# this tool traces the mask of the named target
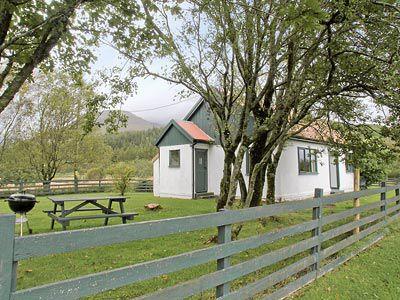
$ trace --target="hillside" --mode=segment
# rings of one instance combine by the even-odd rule
[[[162,125],[155,123],[149,122],[128,111],[123,111],[124,114],[128,117],[127,126],[119,129],[119,132],[138,131],[140,131],[154,128],[158,128],[162,127]],[[103,122],[107,117],[109,113],[109,111],[105,111],[100,115],[99,120],[99,122]],[[101,131],[105,131],[104,128],[101,128]]]

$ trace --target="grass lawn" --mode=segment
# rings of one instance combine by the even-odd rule
[[[21,261],[18,268],[18,289],[23,289],[57,281],[161,258],[211,246],[205,243],[210,236],[216,233],[216,229],[209,229],[157,238],[89,249]],[[396,223],[391,228],[391,234],[375,247],[355,258],[338,270],[317,281],[294,296],[307,299],[358,299],[362,297],[374,300],[374,293],[382,299],[389,299],[391,295],[397,295],[397,286],[400,286],[398,258],[400,241],[395,242],[400,232],[400,225]],[[140,214],[135,218],[135,222],[213,212],[215,208],[215,200],[195,200],[156,198],[147,193],[130,193],[125,208],[127,212],[135,211]],[[212,262],[195,267],[102,293],[88,299],[125,299],[145,294],[167,286],[198,277],[216,270],[216,263]],[[257,221],[246,223],[239,238],[243,238],[311,220],[311,210],[284,215],[273,221],[269,220],[263,225]],[[280,248],[309,237],[309,232],[275,242],[255,249],[242,252],[232,257],[232,264],[247,260],[272,250]],[[50,231],[50,219],[41,211],[51,209],[53,204],[45,197],[38,197],[39,202],[29,216],[30,224],[36,234]],[[306,252],[238,279],[231,284],[234,289],[263,277],[310,253]],[[97,220],[71,222],[70,230],[102,225],[103,219]],[[324,214],[338,212],[352,207],[352,201],[347,201],[325,209]],[[145,210],[144,205],[153,202],[159,203],[164,207],[160,212],[150,212]],[[214,297],[214,289],[192,298],[197,299],[209,299]],[[0,213],[10,212],[6,203],[0,202]],[[362,199],[362,204],[376,200],[379,196]],[[121,223],[116,219],[110,219],[110,225]],[[56,230],[60,230],[61,226],[56,224]],[[337,222],[331,225],[336,226],[341,224]],[[355,283],[359,286],[351,288]]]
[[[294,295],[292,299],[321,299],[322,294],[324,299],[400,299],[400,223],[398,222],[390,226],[387,236],[369,249],[352,259],[342,266],[314,282]]]

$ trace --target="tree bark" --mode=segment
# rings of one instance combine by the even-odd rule
[[[239,181],[239,185],[241,194],[241,202],[243,206],[245,202],[247,197],[247,188],[244,177],[242,173],[243,172],[240,172],[238,180]]]
[[[235,162],[233,168],[233,169],[230,180],[229,189],[229,193],[226,205],[226,207],[232,207],[236,198],[237,185],[238,185],[239,180],[241,173],[242,175],[241,169],[244,155],[247,148],[245,145],[241,145],[237,154],[235,158]]]
[[[229,194],[230,182],[231,175],[232,171],[232,165],[234,161],[234,156],[235,158],[234,152],[230,151],[226,151],[225,154],[224,160],[224,164],[223,177],[220,183],[220,195],[218,199],[217,204],[216,210],[219,211],[219,210],[224,208],[227,202]]]
[[[254,165],[260,162],[263,156],[263,152],[265,145],[266,134],[262,134],[252,145],[251,150],[249,154],[250,156],[250,174],[254,168]],[[263,167],[260,173],[256,176],[253,196],[250,203],[250,206],[253,207],[261,205],[263,191],[265,183],[265,179],[266,167]]]
[[[0,7],[0,44],[1,46],[4,42],[7,35],[8,29],[9,29],[13,13],[12,10],[12,4],[7,1],[5,1]],[[0,56],[2,52],[3,51],[0,51]]]
[[[4,90],[0,97],[0,113],[7,107],[27,79],[32,74],[33,70],[47,58],[49,57],[51,51],[67,31],[70,19],[79,5],[87,0],[75,0],[73,1],[69,1],[67,6],[59,13],[60,17],[49,22],[42,35],[40,43],[24,65],[17,71],[15,75]],[[7,22],[7,15],[4,14],[2,22]]]
[[[266,167],[263,167],[256,179],[255,185],[254,187],[254,191],[252,199],[250,203],[250,207],[260,206],[262,202],[263,190],[264,190],[266,174]]]
[[[274,204],[275,202],[275,180],[276,168],[274,164],[272,163],[270,163],[267,168],[267,187],[266,204]]]
[[[277,151],[276,152],[273,156],[270,163],[267,168],[267,192],[266,203],[269,204],[274,204],[275,202],[275,195],[276,187],[275,189],[276,175],[277,167],[282,153],[283,147],[283,143],[281,143],[278,147]]]

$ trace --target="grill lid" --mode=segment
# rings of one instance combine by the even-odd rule
[[[16,193],[9,196],[8,201],[12,201],[29,202],[36,201],[35,195],[29,194]]]

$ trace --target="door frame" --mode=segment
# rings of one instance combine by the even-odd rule
[[[330,153],[328,154],[329,166],[329,174],[330,188],[333,189],[340,189],[340,181],[339,164],[339,157],[335,157]],[[333,187],[332,184],[332,175],[331,170],[332,166],[331,162],[331,158],[336,158],[336,162],[335,166],[336,166],[337,187]]]
[[[196,194],[199,193],[209,192],[208,191],[208,149],[199,148],[195,148],[194,162],[194,174],[195,172],[194,181],[194,189]],[[200,152],[205,153],[206,160],[207,166],[206,164],[206,169],[205,190],[203,191],[198,191],[197,188],[197,180],[198,176],[197,169],[197,154]]]

